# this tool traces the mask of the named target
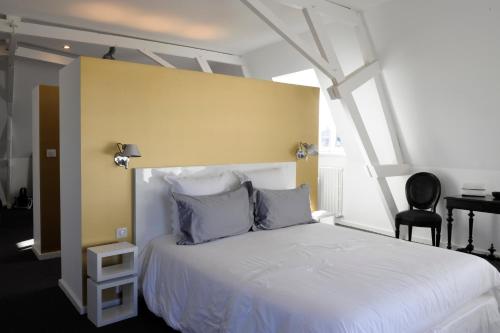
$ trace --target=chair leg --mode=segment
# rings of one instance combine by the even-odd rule
[[[400,225],[401,224],[397,223],[395,225],[395,237],[399,239],[400,235]]]
[[[436,246],[439,247],[440,247],[440,239],[441,229],[441,225],[440,225],[435,229],[437,229],[436,232],[437,230],[436,237]]]
[[[431,230],[432,246],[435,246],[436,244],[435,228],[433,227],[432,226]]]
[[[408,228],[408,238],[410,239],[408,239],[411,243],[412,239],[412,225],[409,225]]]

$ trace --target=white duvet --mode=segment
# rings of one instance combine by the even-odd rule
[[[466,304],[483,295],[493,294],[493,307],[483,313],[481,326],[490,325],[488,331],[495,332],[491,323],[498,321],[497,301],[499,296],[500,276],[496,269],[483,259],[470,255],[348,229],[318,223],[268,231],[259,231],[195,246],[177,246],[172,236],[163,236],[152,241],[143,254],[142,289],[147,305],[152,312],[164,318],[169,325],[184,332],[371,332],[397,333],[429,332]]]

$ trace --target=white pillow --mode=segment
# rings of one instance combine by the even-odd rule
[[[290,189],[285,175],[282,169],[278,168],[265,168],[263,169],[258,169],[246,171],[235,171],[235,173],[239,178],[241,183],[242,182],[249,180],[251,181],[254,188],[257,188],[273,190],[279,190]]]
[[[178,176],[168,175],[163,177],[169,187],[169,191],[191,196],[208,195],[217,194],[233,190],[240,186],[240,180],[232,171],[224,171],[218,173],[200,176],[201,175],[185,176]],[[166,204],[169,212],[166,223],[172,227],[172,233],[179,238],[181,237],[177,203],[175,201],[172,195],[169,195]]]
[[[237,188],[240,184],[239,178],[231,171],[224,171],[224,172],[212,175],[198,176],[191,176],[177,177],[168,175],[163,178],[170,184],[172,192],[193,196],[217,194],[233,190]]]

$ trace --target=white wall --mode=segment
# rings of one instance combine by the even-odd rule
[[[380,232],[392,233],[392,228],[384,208],[375,179],[369,177],[366,171],[366,164],[353,128],[343,112],[338,112],[333,115],[338,134],[342,138],[347,157],[320,155],[320,165],[339,165],[344,166],[344,200],[343,207],[344,221],[350,224]],[[269,80],[277,76],[312,68],[311,64],[289,45],[283,41],[262,48],[248,53],[243,56],[251,76],[256,78]],[[329,32],[343,70],[347,74],[359,68],[363,63],[359,47],[356,41],[354,30],[343,25],[328,25]],[[311,36],[306,34],[302,36],[314,48]]]
[[[80,313],[83,314],[85,310],[83,305],[82,266],[81,221],[81,161],[80,108],[81,104],[80,97],[80,60],[78,58],[60,71],[60,169],[61,199],[61,277],[59,285]]]
[[[435,172],[442,181],[444,194],[458,194],[462,183],[470,181],[485,182],[489,190],[500,189],[500,155],[498,151],[497,137],[500,116],[500,2],[488,0],[395,0],[368,11],[366,17],[384,72],[395,111],[396,120],[399,125],[404,153],[407,159],[419,170],[430,170]],[[493,242],[500,246],[500,221],[496,216],[478,215],[475,230],[475,245],[485,250]],[[454,232],[454,242],[460,245],[466,245],[467,235],[465,213],[457,213],[458,220]],[[442,200],[440,211],[445,217]]]
[[[30,157],[32,153],[32,92],[34,87],[40,85],[58,85],[58,72],[61,66],[22,58],[16,58],[14,68],[14,91],[13,114],[13,143],[12,150],[11,187],[10,196],[17,196],[20,187],[27,187],[31,190],[31,182]]]

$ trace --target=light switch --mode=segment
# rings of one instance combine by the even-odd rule
[[[57,157],[57,150],[55,149],[47,149],[46,152],[46,157],[50,158],[54,158]]]

